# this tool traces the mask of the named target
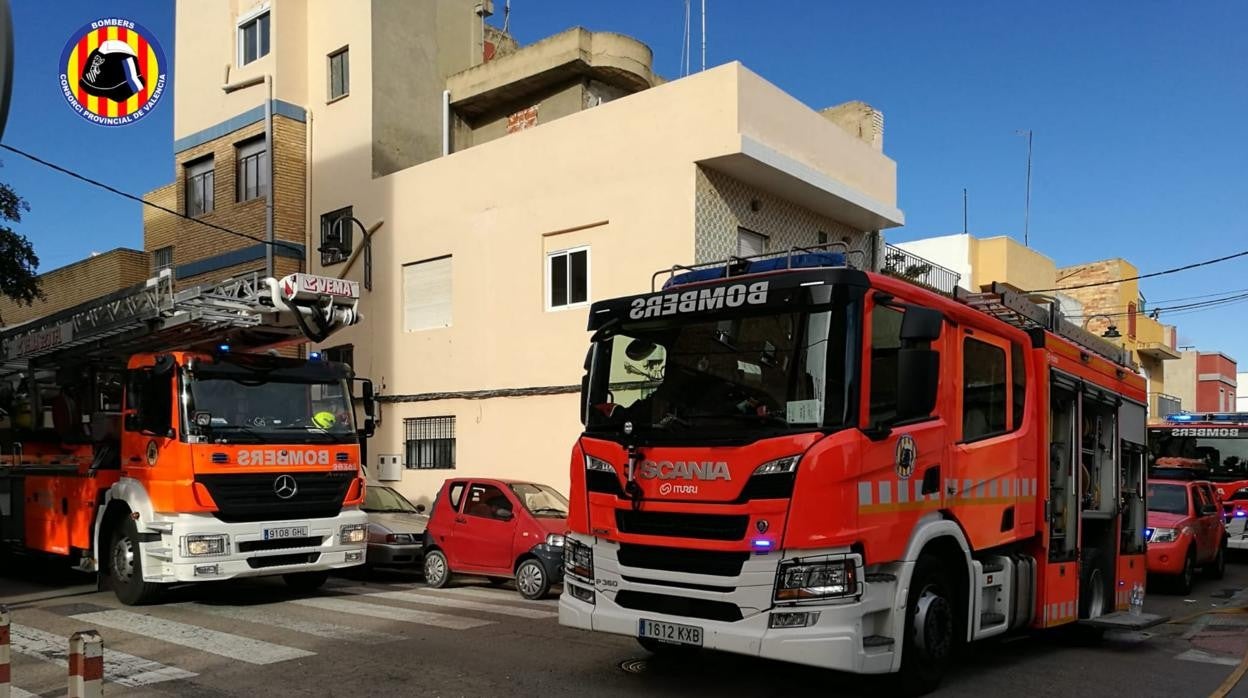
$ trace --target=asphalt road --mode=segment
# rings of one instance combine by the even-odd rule
[[[164,604],[136,609],[124,607],[109,592],[96,592],[86,578],[22,561],[0,562],[0,601],[13,608],[13,682],[19,697],[65,695],[64,640],[77,629],[96,628],[106,638],[107,695],[160,696],[498,696],[789,696],[805,692],[847,696],[883,696],[882,685],[875,680],[738,656],[704,653],[679,660],[651,658],[629,638],[580,633],[557,625],[555,601],[526,602],[511,588],[495,588],[466,579],[445,590],[425,590],[415,575],[381,572],[367,578],[336,578],[318,594],[299,598],[274,579],[182,588],[170,593]],[[1081,646],[1064,634],[1035,634],[976,645],[935,696],[1068,696],[1073,695],[1208,696],[1248,653],[1248,614],[1227,613],[1231,601],[1248,606],[1248,562],[1232,564],[1224,581],[1202,581],[1188,598],[1150,593],[1145,610],[1171,615],[1176,621],[1142,634],[1113,635],[1097,646]],[[1248,696],[1248,680],[1230,695]]]

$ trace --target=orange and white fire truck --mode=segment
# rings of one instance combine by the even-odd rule
[[[83,571],[98,572],[125,604],[146,603],[168,584],[281,573],[294,588],[312,588],[324,582],[329,570],[362,564],[366,548],[366,518],[362,510],[361,443],[372,431],[370,383],[363,381],[365,422],[357,431],[352,398],[353,375],[346,364],[282,357],[262,350],[311,338],[316,341],[357,320],[357,283],[297,273],[278,281],[252,275],[176,292],[168,270],[142,285],[0,332],[0,544],[29,553],[67,557]]]
[[[988,293],[944,295],[906,280],[854,269],[838,251],[792,250],[785,254],[673,269],[661,290],[592,304],[588,329],[594,332],[583,379],[583,433],[573,448],[565,588],[560,600],[560,623],[574,628],[634,636],[650,651],[703,647],[859,673],[895,673],[906,692],[923,692],[937,685],[958,644],[1015,631],[1083,623],[1094,627],[1143,627],[1165,619],[1139,612],[1145,579],[1145,387],[1123,350],[1064,321],[1057,312],[996,284]]]

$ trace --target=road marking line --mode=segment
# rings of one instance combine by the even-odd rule
[[[365,603],[332,597],[315,597],[293,600],[291,603],[334,612],[427,625],[454,630],[464,630],[493,624],[495,622],[472,618],[453,616],[398,607]]]
[[[11,698],[38,698],[37,694],[32,693],[15,686],[10,685],[9,688]]]
[[[1248,653],[1246,653],[1242,660],[1237,664],[1237,668],[1211,693],[1209,698],[1224,698],[1229,692],[1235,688],[1246,672],[1248,672]]]
[[[264,606],[218,606],[196,603],[178,604],[177,606],[232,620],[237,620],[275,627],[324,638],[373,645],[402,640],[401,636],[354,628],[335,624],[304,620],[282,614]]]
[[[368,596],[384,599],[493,613],[531,619],[558,618],[558,612],[509,606],[458,599],[447,596],[430,594],[426,591],[405,591],[381,592],[368,594]]]
[[[1222,657],[1218,656],[1199,650],[1189,650],[1175,656],[1175,659],[1179,660],[1227,666],[1236,666],[1240,664],[1240,660],[1234,658]]]
[[[142,637],[146,637],[257,665],[265,665],[304,657],[315,656],[315,652],[279,645],[176,621],[163,619],[122,610],[111,610],[75,615],[71,617],[77,620],[120,630]]]
[[[517,592],[505,590],[491,590],[468,587],[455,587],[437,590],[427,590],[431,593],[446,594],[450,596],[461,594],[498,601],[504,600],[521,606],[535,608],[549,608],[558,606],[558,599],[537,600],[533,601],[522,599]]]
[[[106,648],[104,655],[104,675],[106,680],[128,687],[140,687],[162,682],[197,677],[196,673],[164,665],[154,661]],[[68,643],[65,637],[25,626],[11,625],[12,637],[12,649],[16,652],[58,665],[64,668],[68,668]]]

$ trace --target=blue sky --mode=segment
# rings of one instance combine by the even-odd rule
[[[708,0],[708,66],[736,59],[816,109],[853,99],[865,100],[885,112],[885,152],[898,163],[899,201],[909,223],[887,235],[897,241],[962,230],[962,188],[968,188],[970,231],[980,235],[1022,235],[1026,145],[1016,130],[1031,129],[1035,135],[1030,232],[1032,246],[1065,264],[1121,255],[1145,272],[1248,248],[1248,82],[1242,73],[1248,62],[1248,3],[1225,0],[1202,2],[872,2]],[[171,181],[172,98],[136,125],[108,129],[89,124],[65,107],[57,90],[56,64],[69,34],[94,17],[116,12],[148,26],[173,60],[172,4],[160,0],[45,3],[14,1],[18,59],[13,107],[4,140],[139,194]],[[46,269],[113,246],[141,246],[140,207],[7,156],[0,176],[28,198],[33,210],[21,228],[34,242]],[[523,44],[575,25],[630,34],[654,47],[657,71],[670,78],[679,76],[685,4],[680,0],[638,0],[610,3],[579,0],[514,0],[510,29]],[[1180,326],[1181,341],[1227,352],[1248,364],[1248,323],[1237,322],[1247,304],[1168,318]],[[1248,288],[1248,258],[1145,282],[1142,289],[1150,302]],[[694,1],[693,57],[699,64],[698,4]],[[495,24],[501,24],[504,0],[496,0]]]

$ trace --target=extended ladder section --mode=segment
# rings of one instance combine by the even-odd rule
[[[995,281],[989,292],[971,293],[958,288],[954,297],[970,306],[1007,323],[1028,331],[1039,329],[1051,332],[1123,366],[1136,370],[1136,366],[1129,351],[1073,324],[1063,318],[1059,308],[1050,302],[1048,308],[1043,307],[1019,292]]]
[[[145,283],[11,328],[0,329],[0,378],[29,369],[33,365],[94,362],[121,363],[132,353],[195,349],[226,344],[245,351],[287,343],[301,335],[318,342],[340,328],[358,322],[359,283],[307,274],[292,274],[279,281],[254,274],[228,279],[219,283],[175,291],[171,272],[166,269]]]

